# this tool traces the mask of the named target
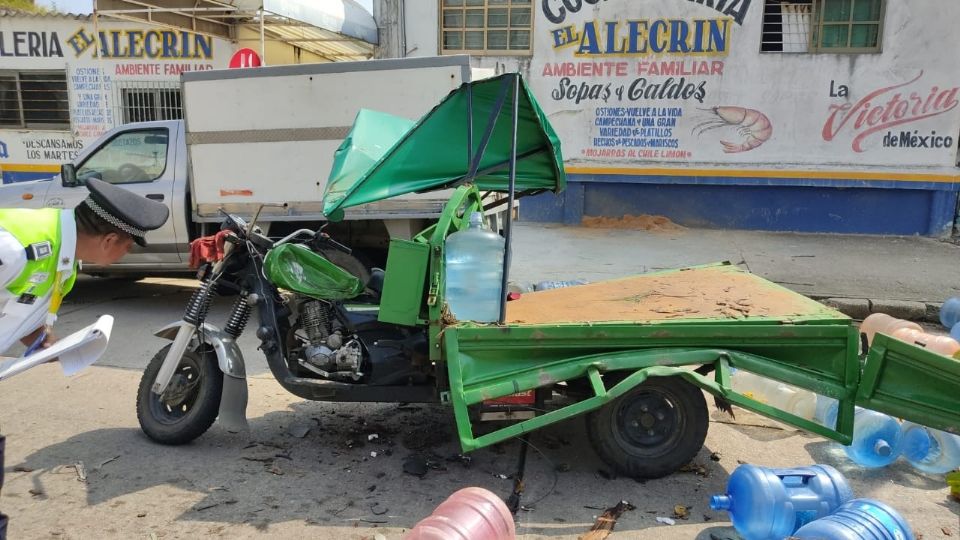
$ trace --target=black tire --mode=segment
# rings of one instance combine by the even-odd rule
[[[708,427],[708,409],[702,392],[699,388],[677,376],[665,377],[652,377],[623,396],[586,416],[587,430],[592,446],[603,460],[622,474],[636,478],[657,478],[669,475],[692,460],[703,446]]]
[[[168,344],[154,356],[144,372],[139,385],[136,407],[138,420],[144,433],[153,440],[162,444],[179,445],[192,441],[207,431],[217,418],[223,385],[223,375],[219,368],[215,354],[211,352],[202,353],[187,351],[183,356],[166,391],[161,397],[152,392],[151,388],[170,347]]]

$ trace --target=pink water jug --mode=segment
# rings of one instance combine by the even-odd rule
[[[431,515],[421,521],[405,536],[403,540],[514,540],[516,532],[512,515],[506,505],[498,496],[483,488],[469,487],[457,491],[437,507]]]
[[[860,332],[866,334],[868,344],[872,343],[874,335],[879,332],[887,335],[891,335],[895,332],[902,329],[912,329],[920,332],[924,331],[921,326],[913,322],[902,319],[895,318],[889,315],[882,313],[874,313],[867,317],[860,326]]]
[[[909,328],[901,328],[892,333],[893,337],[902,341],[923,347],[932,352],[946,356],[952,357],[960,351],[960,344],[951,337],[934,335]]]

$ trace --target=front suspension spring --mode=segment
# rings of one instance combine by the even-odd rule
[[[237,298],[232,308],[230,316],[223,331],[236,339],[241,335],[249,319],[252,308],[249,303],[246,295],[242,295]]]
[[[210,281],[204,281],[194,292],[186,308],[183,319],[187,323],[198,326],[204,322],[213,298],[213,293],[212,288],[214,284]]]

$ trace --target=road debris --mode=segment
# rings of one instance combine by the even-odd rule
[[[472,457],[461,454],[454,454],[454,455],[447,457],[445,461],[452,462],[456,462],[461,464],[465,468],[469,468],[472,463]]]
[[[288,428],[288,433],[292,436],[298,438],[304,438],[309,432],[313,426],[305,423],[295,423]]]
[[[450,434],[448,430],[432,425],[418,427],[405,432],[402,437],[401,441],[404,447],[411,450],[418,450],[430,448],[438,448],[450,441]]]
[[[612,533],[617,521],[622,515],[626,511],[635,509],[635,507],[628,502],[622,500],[614,506],[606,509],[601,515],[597,517],[594,524],[587,533],[578,537],[578,540],[602,540],[608,537]]]
[[[85,483],[87,478],[86,471],[83,461],[77,461],[73,466],[74,470],[75,469],[78,481]]]
[[[707,477],[708,473],[705,467],[701,464],[695,462],[691,462],[685,465],[684,465],[677,470],[680,472],[688,472],[693,473],[700,476]]]
[[[27,491],[34,497],[41,497],[45,495],[45,493],[42,489],[38,488],[32,488]]]
[[[375,433],[372,433],[367,436],[367,440],[369,441],[373,441],[379,438],[379,435]]]
[[[274,464],[267,469],[267,473],[268,472],[275,475],[282,475],[285,473],[284,472],[278,465]]]
[[[950,488],[950,495],[954,501],[960,502],[960,471],[955,471],[947,474],[945,478],[947,484]]]
[[[712,452],[710,456],[711,461],[719,462],[721,459],[722,455],[721,453],[717,451],[718,452]]]
[[[208,501],[199,503],[193,507],[193,510],[198,512],[212,508],[222,505],[227,505],[236,504],[238,501],[234,499],[227,499],[219,501]]]
[[[13,472],[24,472],[26,473],[33,472],[35,469],[21,465],[18,465],[13,467]]]
[[[428,472],[427,461],[424,457],[418,454],[414,454],[407,457],[403,462],[403,472],[422,478]]]
[[[379,454],[375,451],[371,451],[370,453],[370,457],[372,458],[376,458],[378,455]]]
[[[94,470],[98,470],[100,469],[107,464],[120,458],[120,454],[110,458],[100,463]]]
[[[681,519],[688,519],[689,515],[689,509],[691,508],[684,505],[679,504],[674,506],[674,518]]]
[[[674,519],[667,517],[663,517],[659,516],[655,518],[658,523],[659,523],[667,525],[675,525],[676,521]]]
[[[948,527],[941,527],[941,529],[942,533],[946,536],[952,536],[952,530]]]

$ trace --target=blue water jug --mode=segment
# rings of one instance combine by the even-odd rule
[[[711,509],[727,511],[736,530],[746,540],[782,540],[804,525],[816,519],[827,515],[842,504],[853,497],[852,491],[842,474],[832,467],[824,465],[816,465],[805,467],[777,469],[744,464],[738,467],[729,478],[726,495],[713,495],[710,502]]]
[[[939,313],[940,320],[944,327],[951,329],[960,321],[960,297],[951,297],[942,304]]]
[[[843,447],[846,454],[852,461],[865,468],[878,468],[887,466],[896,461],[901,452],[902,435],[900,422],[889,416],[878,412],[857,407],[855,411],[853,439],[852,444]],[[835,427],[838,409],[838,401],[825,398],[817,404],[822,406],[818,411],[818,421],[822,424],[831,428]]]
[[[801,527],[792,537],[799,539],[815,540],[914,540],[915,536],[906,520],[895,510],[887,505],[878,501],[867,499],[853,499],[842,505],[832,514]]]
[[[903,422],[902,427],[902,456],[917,470],[931,474],[943,474],[960,467],[960,436],[933,429],[910,422]]]
[[[954,324],[950,331],[950,336],[954,339],[960,342],[960,323],[956,323],[958,324]]]
[[[816,398],[816,404],[815,408],[814,421],[829,428],[834,429],[835,425],[836,416],[839,403],[838,400],[818,394]],[[830,418],[834,423],[827,423]]]
[[[463,321],[494,322],[499,319],[501,296],[505,239],[494,232],[484,228],[482,214],[474,211],[470,216],[468,228],[449,235],[446,240],[445,251],[446,278],[445,283],[445,297],[450,310],[457,319]]]

